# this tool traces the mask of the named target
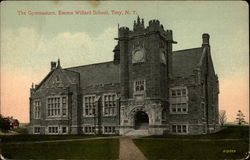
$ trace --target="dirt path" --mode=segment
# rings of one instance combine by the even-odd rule
[[[119,160],[147,160],[145,156],[143,154],[137,147],[133,142],[131,138],[129,137],[121,137],[120,140],[120,147]]]

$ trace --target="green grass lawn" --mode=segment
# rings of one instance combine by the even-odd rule
[[[204,135],[174,135],[154,136],[138,139],[134,139],[134,142],[149,160],[164,159],[183,159],[187,160],[192,159],[236,159],[243,158],[245,153],[248,151],[249,141],[249,130],[248,126],[241,127],[235,126],[227,126],[218,133]],[[112,139],[92,140],[68,142],[32,143],[14,144],[9,142],[43,141],[48,140],[77,139],[105,136],[111,136],[109,135],[101,135],[97,136],[93,135],[33,135],[22,134],[18,135],[0,136],[2,142],[0,146],[2,150],[2,154],[8,158],[15,159],[118,159],[119,155],[119,139]],[[236,141],[226,141],[220,139],[240,139]]]
[[[151,136],[147,138],[168,138],[191,139],[222,139],[220,138],[227,139],[249,139],[249,126],[224,126],[219,132],[210,134],[200,135],[169,135],[155,136]]]
[[[118,159],[119,155],[119,139],[103,139],[101,140],[91,140],[72,142],[54,142],[46,143],[24,144],[9,144],[7,143],[2,145],[2,153],[6,158],[17,159]]]
[[[149,160],[164,159],[182,159],[186,160],[193,159],[236,159],[243,158],[248,150],[249,144],[249,131],[248,127],[241,127],[229,126],[217,133],[206,135],[191,135],[181,136],[173,135],[157,136],[153,136],[145,138],[138,139],[134,139],[134,142]],[[219,139],[241,139],[236,141],[222,141]],[[200,140],[204,139],[205,141]]]
[[[196,140],[190,141],[177,140],[151,139],[137,139],[133,141],[149,160],[166,159],[185,159],[183,160],[196,159],[200,160],[203,159],[236,159],[243,158],[245,153],[248,151],[248,142],[242,141],[211,141],[207,142],[201,141],[194,141]]]
[[[0,135],[0,139],[2,143],[18,142],[31,141],[40,141],[55,140],[72,139],[82,139],[87,138],[100,137],[115,136],[113,135],[36,135],[24,134],[21,134],[17,135]]]

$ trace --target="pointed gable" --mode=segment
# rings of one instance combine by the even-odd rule
[[[56,88],[67,87],[71,84],[79,84],[79,74],[75,72],[69,71],[64,70],[60,68],[57,68],[53,70],[49,72],[49,73],[41,82],[36,88],[36,90],[50,88]]]

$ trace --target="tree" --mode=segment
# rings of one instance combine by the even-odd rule
[[[224,124],[227,120],[226,111],[224,110],[220,110],[219,115],[219,121],[222,126],[224,125]]]
[[[241,110],[238,110],[237,117],[236,118],[236,122],[240,125],[247,122],[245,120],[244,117],[245,117]]]
[[[10,125],[9,124],[4,117],[0,114],[0,130],[4,130],[5,131],[10,130]]]

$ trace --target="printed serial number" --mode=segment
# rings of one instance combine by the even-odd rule
[[[222,151],[224,153],[236,153],[236,150],[232,149],[227,149]]]

